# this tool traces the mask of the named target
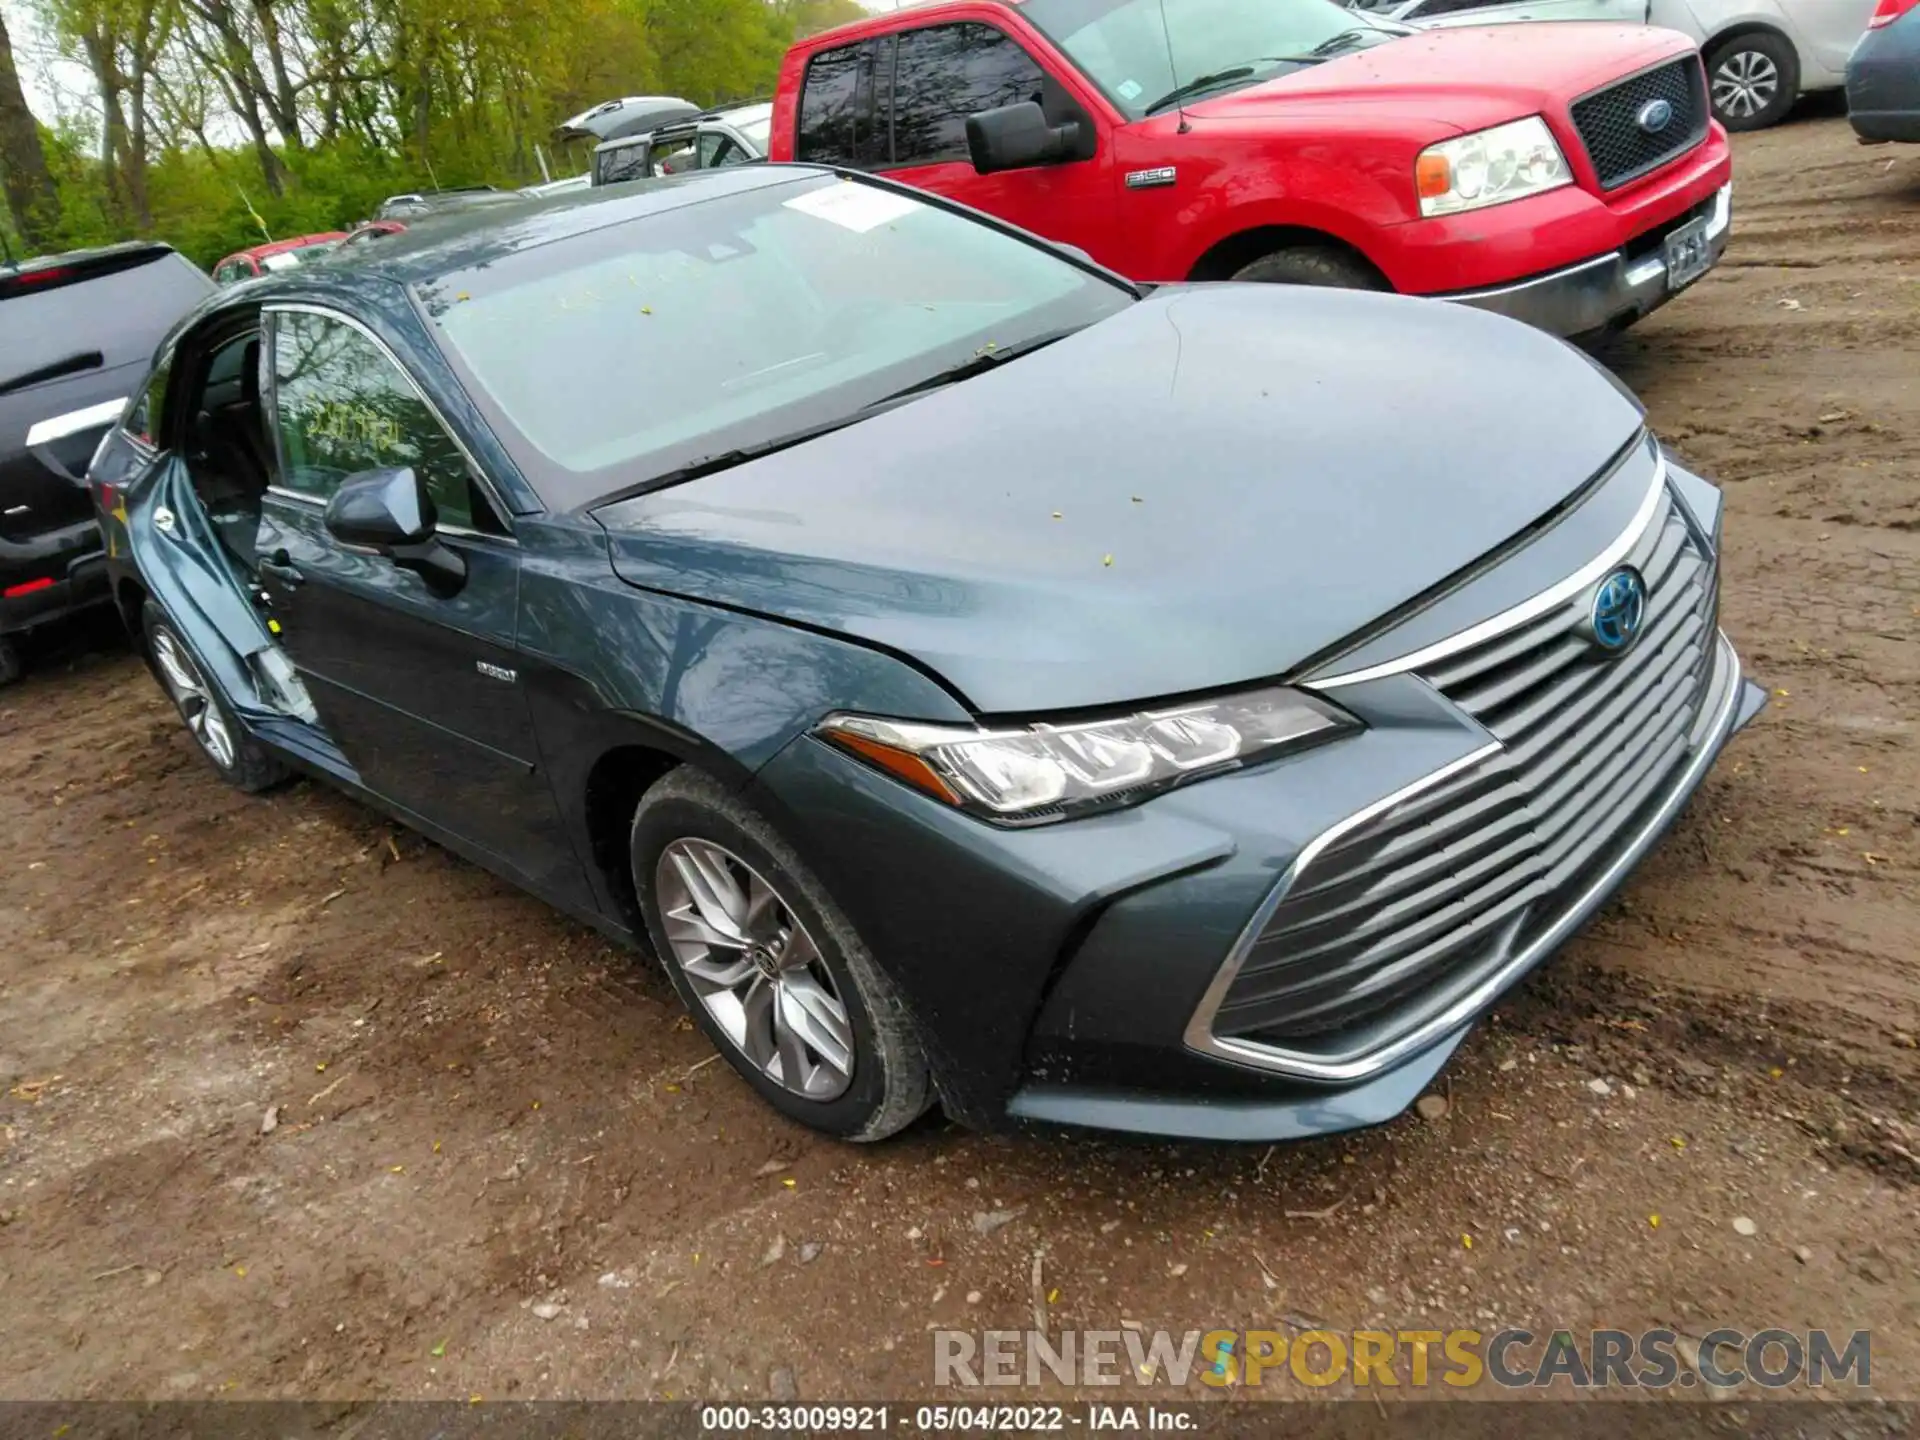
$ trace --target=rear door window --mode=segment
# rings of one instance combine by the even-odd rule
[[[970,22],[929,27],[900,33],[893,71],[890,114],[893,165],[907,166],[966,160],[969,156],[964,122],[971,113],[1026,101],[1042,102],[1046,73],[1018,42],[991,24]]]
[[[886,159],[875,131],[873,93],[874,47],[865,43],[819,53],[808,63],[800,101],[796,140],[796,159],[863,169]]]

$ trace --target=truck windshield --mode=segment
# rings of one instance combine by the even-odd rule
[[[1396,38],[1398,32],[1373,26],[1361,15],[1326,0],[1029,0],[1022,13],[1043,31],[1132,119],[1172,104],[1174,95],[1187,99],[1258,82],[1291,65],[1309,64]]]

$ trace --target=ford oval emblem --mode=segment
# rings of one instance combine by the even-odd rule
[[[1592,598],[1588,627],[1591,640],[1604,652],[1617,655],[1629,648],[1640,632],[1645,616],[1647,593],[1645,582],[1639,572],[1630,566],[1616,569],[1600,582]]]
[[[1673,118],[1673,105],[1665,98],[1655,98],[1645,103],[1636,113],[1636,123],[1647,135],[1656,135],[1665,130]]]

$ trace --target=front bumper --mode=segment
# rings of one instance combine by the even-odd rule
[[[99,527],[90,519],[22,541],[0,541],[0,634],[16,633],[47,624],[108,600],[110,593]]]
[[[1699,722],[1697,749],[1607,869],[1533,943],[1482,978],[1470,993],[1389,1045],[1347,1064],[1323,1066],[1315,1077],[1297,1055],[1277,1059],[1262,1047],[1215,1040],[1208,1031],[1210,993],[1187,1028],[1187,1045],[1216,1058],[1273,1072],[1271,1097],[1170,1092],[1117,1085],[1059,1084],[1031,1077],[1008,1103],[1009,1114],[1024,1120],[1190,1138],[1258,1142],[1295,1139],[1382,1123],[1406,1108],[1450,1057],[1475,1021],[1528,972],[1551,956],[1614,894],[1678,816],[1729,739],[1755,717],[1766,704],[1766,691],[1744,677],[1731,643],[1719,635],[1708,702]],[[1236,943],[1236,957],[1260,930],[1270,906],[1265,904]],[[1231,958],[1215,982],[1230,981],[1235,967]],[[1280,898],[1284,883],[1268,899]]]
[[[1440,297],[1501,314],[1559,335],[1571,337],[1620,328],[1648,314],[1681,291],[1671,287],[1663,247],[1658,242],[1639,250],[1630,245],[1530,279],[1492,288],[1455,292]],[[1709,269],[1718,264],[1730,235],[1731,183],[1717,190],[1706,211]]]

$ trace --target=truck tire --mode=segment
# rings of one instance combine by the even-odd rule
[[[11,685],[20,679],[24,672],[24,665],[18,647],[10,637],[0,636],[0,687]]]
[[[1706,61],[1713,114],[1729,132],[1754,131],[1780,122],[1793,107],[1799,92],[1799,66],[1796,51],[1784,37],[1769,31],[1751,31],[1714,44]]]
[[[1363,262],[1342,251],[1328,246],[1303,245],[1283,248],[1255,259],[1234,273],[1232,280],[1245,282],[1301,284],[1377,291],[1387,288],[1383,278]]]

